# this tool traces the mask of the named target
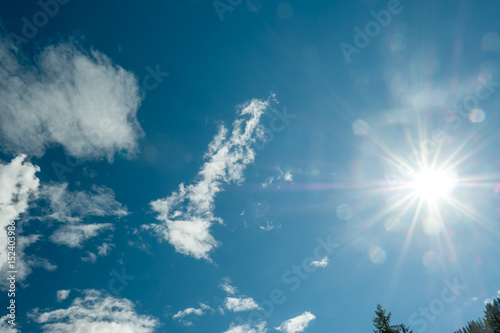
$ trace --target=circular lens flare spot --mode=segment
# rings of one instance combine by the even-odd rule
[[[378,246],[373,246],[375,247],[371,247],[368,252],[370,260],[374,263],[377,264],[381,264],[385,262],[387,258],[387,256],[386,252],[382,248]]]
[[[469,116],[469,120],[473,123],[477,123],[485,121],[486,115],[484,111],[480,109],[474,109],[470,112]]]

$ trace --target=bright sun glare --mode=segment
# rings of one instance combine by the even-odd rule
[[[428,202],[433,203],[448,196],[452,192],[456,185],[456,179],[450,174],[433,170],[425,170],[416,175],[411,185],[414,191],[415,195]]]

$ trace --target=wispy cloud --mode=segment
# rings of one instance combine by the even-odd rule
[[[276,171],[277,169],[278,175],[268,177],[264,183],[262,183],[262,187],[265,188],[272,184],[273,182],[278,181],[293,182],[293,176],[291,172],[289,171],[283,171],[280,166],[275,166]]]
[[[194,183],[186,186],[181,184],[178,191],[168,197],[151,202],[152,209],[158,214],[157,218],[162,224],[144,225],[146,229],[152,228],[161,238],[166,240],[175,247],[176,251],[200,259],[205,259],[210,261],[209,254],[219,244],[212,235],[210,229],[213,222],[222,223],[222,219],[213,215],[214,201],[217,194],[222,191],[225,184],[234,183],[241,183],[244,179],[243,172],[248,164],[253,163],[255,154],[251,146],[256,137],[261,137],[265,134],[260,123],[261,116],[269,105],[269,101],[254,100],[240,107],[238,117],[233,123],[233,131],[229,134],[227,127],[221,126],[218,133],[211,142],[205,155],[206,162],[201,169]]]
[[[113,190],[105,186],[99,186],[93,185],[90,191],[68,191],[68,183],[54,183],[56,184],[44,185],[40,188],[39,197],[47,201],[50,207],[49,212],[42,218],[47,219],[53,219],[60,222],[80,222],[84,218],[88,216],[114,216],[120,218],[129,214],[127,207],[123,205],[115,200],[115,194]]]
[[[0,144],[4,151],[11,151],[41,156],[48,147],[61,145],[69,155],[84,159],[106,158],[111,161],[116,152],[126,151],[130,156],[137,151],[138,140],[143,134],[136,116],[140,103],[139,89],[135,75],[113,64],[107,56],[95,50],[86,53],[75,43],[64,43],[47,47],[37,56],[35,62],[30,64],[28,58],[15,48],[4,38],[0,35],[0,86]]]
[[[205,314],[205,310],[207,310],[211,309],[208,305],[201,303],[200,304],[200,308],[187,308],[183,310],[177,312],[172,318],[180,321],[183,325],[187,326],[191,326],[193,323],[190,321],[184,319],[185,317],[190,316],[202,316]]]
[[[223,282],[220,285],[223,290],[227,293],[231,295],[233,295],[237,292],[237,288],[231,285],[231,280],[228,278],[224,278]]]
[[[109,230],[113,229],[113,225],[109,223],[102,223],[100,224],[94,224],[74,225],[72,224],[64,225],[56,230],[50,237],[50,240],[55,243],[61,245],[65,245],[72,248],[76,247],[81,248],[84,242],[93,237],[97,236],[101,232],[105,230]]]
[[[157,319],[151,316],[137,314],[133,303],[127,299],[106,296],[95,290],[86,290],[83,297],[79,297],[74,299],[70,307],[51,311],[42,311],[37,308],[28,315],[36,322],[40,324],[45,332],[97,332],[95,333],[115,332],[152,333],[159,324]]]
[[[225,306],[229,311],[238,312],[253,310],[258,309],[259,307],[253,298],[249,297],[245,298],[227,297],[225,300]]]
[[[303,332],[308,326],[310,322],[316,318],[313,314],[307,311],[302,314],[298,316],[288,320],[284,322],[278,327],[275,328],[278,330],[287,333],[292,333]]]

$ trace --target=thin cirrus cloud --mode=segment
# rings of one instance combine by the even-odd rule
[[[291,319],[285,321],[278,327],[275,329],[286,333],[294,333],[303,332],[308,326],[310,322],[316,318],[311,312],[306,311],[302,314],[298,316]]]
[[[168,241],[180,253],[191,256],[197,259],[204,259],[211,261],[208,254],[219,244],[209,231],[213,222],[223,223],[221,218],[214,216],[214,201],[217,194],[222,191],[225,184],[232,183],[241,183],[244,179],[243,172],[248,164],[253,163],[256,154],[250,145],[257,139],[264,136],[264,131],[260,122],[260,118],[269,105],[269,101],[254,100],[240,107],[238,118],[233,123],[233,129],[230,134],[225,126],[221,126],[218,133],[210,143],[205,157],[207,161],[200,170],[194,184],[188,185],[181,184],[178,191],[165,198],[154,201],[150,203],[154,212],[158,213],[157,218],[161,223],[142,226],[146,229],[152,229],[160,238]]]
[[[159,325],[158,320],[151,316],[138,314],[135,310],[134,304],[130,300],[106,295],[96,290],[85,290],[82,297],[76,297],[68,308],[49,311],[42,311],[37,308],[28,314],[35,322],[41,324],[44,332],[70,332],[81,333],[92,332],[96,333],[119,332],[150,333],[154,332]]]
[[[81,248],[84,242],[93,237],[96,237],[97,235],[105,230],[110,230],[115,229],[111,223],[101,223],[99,224],[92,224],[72,225],[74,224],[64,225],[59,228],[50,236],[50,240],[56,244],[61,245],[65,245],[72,248]]]
[[[125,151],[131,156],[138,150],[138,139],[143,136],[143,132],[137,120],[137,111],[140,105],[140,98],[137,80],[133,74],[113,64],[107,56],[95,50],[86,53],[75,43],[63,43],[46,47],[36,58],[33,64],[4,37],[0,36],[0,86],[0,144],[3,151],[42,156],[47,148],[60,145],[64,148],[67,154],[82,159],[95,159],[106,158],[111,162],[116,152]]]
[[[52,219],[61,222],[81,222],[83,217],[90,216],[114,216],[120,218],[129,215],[127,207],[116,201],[114,191],[106,186],[99,186],[93,185],[90,191],[68,191],[68,183],[56,183],[54,184],[40,186],[39,196],[48,202],[50,209],[48,213],[43,215],[45,219]]]

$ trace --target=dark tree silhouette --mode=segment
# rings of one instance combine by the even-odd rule
[[[374,333],[413,333],[408,327],[402,324],[398,325],[390,325],[390,321],[391,313],[386,313],[386,309],[385,311],[379,303],[375,312],[376,316],[373,320],[373,323],[375,328]]]
[[[477,320],[469,322],[466,326],[454,332],[457,333],[491,333],[491,331],[487,326],[485,322],[482,318],[478,318]]]
[[[486,324],[491,331],[493,333],[500,333],[500,296],[493,301],[493,304],[486,304],[485,316],[485,320]]]

